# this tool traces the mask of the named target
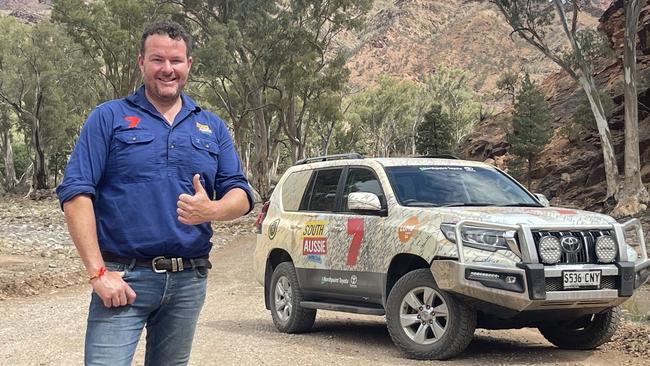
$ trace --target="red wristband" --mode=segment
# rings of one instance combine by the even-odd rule
[[[89,282],[90,282],[94,279],[99,278],[104,275],[107,271],[106,267],[102,266],[94,275],[89,278]]]

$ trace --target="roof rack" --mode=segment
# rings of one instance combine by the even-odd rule
[[[456,156],[449,154],[438,154],[434,155],[428,155],[416,156],[414,157],[421,158],[430,158],[447,159],[451,159],[458,160],[460,159]]]
[[[330,155],[315,157],[306,158],[296,161],[293,165],[300,165],[315,162],[329,161],[333,160],[354,159],[363,159],[364,157],[363,155],[356,153],[348,153],[344,154],[340,154]]]

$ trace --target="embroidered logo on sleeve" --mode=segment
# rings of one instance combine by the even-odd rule
[[[140,122],[142,120],[138,117],[134,116],[125,116],[124,119],[129,122],[128,128],[136,128]]]
[[[212,135],[212,132],[210,128],[207,124],[203,124],[199,122],[196,122],[196,126],[199,131],[203,134],[208,135]]]

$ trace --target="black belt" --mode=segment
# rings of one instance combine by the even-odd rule
[[[135,261],[135,266],[151,267],[154,272],[159,273],[163,273],[168,271],[172,272],[176,272],[199,267],[212,268],[211,262],[209,260],[207,255],[202,257],[192,258],[180,258],[182,257],[171,258],[163,256],[148,259],[132,258],[119,256],[109,252],[101,252],[104,261],[130,265]]]

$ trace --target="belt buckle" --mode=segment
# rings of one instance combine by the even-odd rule
[[[156,264],[157,261],[166,258],[163,256],[159,256],[152,259],[152,270],[156,273],[164,273],[168,271],[164,269],[157,269]]]

